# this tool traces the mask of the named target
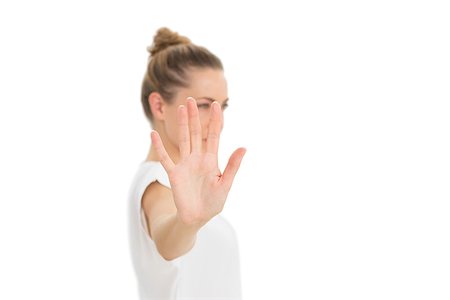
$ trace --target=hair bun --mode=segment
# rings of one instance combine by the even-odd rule
[[[191,42],[189,38],[180,35],[176,32],[174,32],[169,29],[165,27],[161,27],[156,33],[153,40],[153,44],[147,48],[147,52],[148,51],[152,57],[159,52],[171,46],[179,45],[184,44],[190,44]]]

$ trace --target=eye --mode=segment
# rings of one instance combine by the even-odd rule
[[[228,107],[228,103],[224,103],[222,106],[222,110],[224,110]]]
[[[210,105],[209,103],[205,103],[203,104],[199,104],[196,106],[200,109],[209,109]]]

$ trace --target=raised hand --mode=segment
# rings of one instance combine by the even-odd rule
[[[159,135],[156,131],[152,131],[151,138],[163,166],[168,174],[175,204],[177,208],[177,215],[183,223],[191,225],[204,225],[213,217],[221,212],[224,206],[227,196],[246,150],[243,148],[239,148],[233,152],[223,173],[219,170],[218,161],[218,148],[222,122],[222,114],[220,104],[216,102],[211,103],[209,124],[205,150],[202,146],[202,130],[198,110],[195,99],[188,97],[187,108],[181,104],[178,108],[179,144],[180,158],[177,164],[172,161],[165,148]]]

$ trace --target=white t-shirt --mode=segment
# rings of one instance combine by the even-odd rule
[[[194,247],[187,253],[171,261],[165,260],[159,253],[149,234],[145,216],[141,204],[141,199],[148,185],[155,181],[170,188],[170,183],[166,172],[159,162],[151,161],[142,161],[139,166],[129,190],[128,202],[129,236],[131,256],[137,280],[140,298],[142,300],[192,300],[196,299],[209,300],[232,300],[241,299],[241,287],[239,253],[235,231],[229,223],[219,214],[212,219],[198,231]]]

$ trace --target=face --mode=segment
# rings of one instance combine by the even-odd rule
[[[189,78],[190,86],[186,88],[179,88],[175,96],[173,103],[165,106],[164,113],[164,125],[167,137],[174,146],[178,146],[177,110],[179,105],[186,105],[186,97],[192,97],[196,99],[199,111],[199,115],[202,128],[203,144],[205,148],[210,115],[210,106],[213,101],[217,101],[221,106],[223,111],[227,106],[228,98],[227,83],[222,70],[206,69],[194,69],[188,74]]]

